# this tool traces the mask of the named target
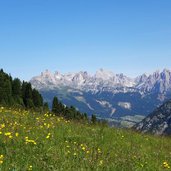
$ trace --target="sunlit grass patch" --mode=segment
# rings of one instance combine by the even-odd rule
[[[121,170],[125,171],[132,170],[152,171],[161,170],[170,170],[171,162],[171,139],[163,137],[154,137],[135,133],[129,130],[115,129],[100,125],[96,125],[84,123],[80,123],[75,121],[68,121],[61,117],[57,117],[49,113],[43,114],[22,110],[8,109],[4,108],[0,108],[0,170],[33,170],[37,171],[48,170],[107,170]]]

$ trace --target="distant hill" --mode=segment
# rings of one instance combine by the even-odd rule
[[[168,101],[158,108],[143,120],[141,122],[134,126],[135,129],[141,132],[145,133],[149,133],[157,135],[171,135],[171,100]]]

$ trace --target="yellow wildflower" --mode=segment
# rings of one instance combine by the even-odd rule
[[[29,140],[28,137],[25,137],[26,144],[31,143],[35,145],[38,144],[33,140]]]
[[[28,169],[30,171],[31,171],[33,167],[32,166],[31,164]]]
[[[91,152],[89,151],[85,152],[88,154]]]
[[[11,136],[11,134],[12,133],[9,132],[5,133],[5,136]]]
[[[5,128],[5,124],[1,124],[1,129],[4,128]]]
[[[10,135],[9,138],[12,139],[14,137]]]
[[[99,147],[98,149],[98,153],[101,153],[101,149]]]
[[[4,156],[2,155],[0,155],[0,164],[4,164],[3,163]]]
[[[48,133],[48,136],[47,134],[46,139],[49,139],[51,134],[52,133]]]
[[[164,163],[163,161],[163,167],[167,169],[170,169],[171,168],[167,162],[166,160]]]

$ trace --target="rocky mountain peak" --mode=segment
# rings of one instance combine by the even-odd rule
[[[52,75],[52,74],[47,68],[45,71],[41,73],[41,76],[44,77],[51,77]]]
[[[170,91],[171,87],[171,71],[167,69],[162,70],[164,71],[160,71],[158,70],[154,72],[155,73],[149,75],[148,77],[144,76],[139,77],[138,83],[137,84],[137,88],[143,92],[158,92],[159,94],[163,94],[167,92],[168,91]]]
[[[102,69],[100,69],[92,76],[85,71],[81,71],[77,73],[73,73],[61,74],[61,73],[57,71],[53,74],[48,70],[46,70],[40,74],[42,75],[32,78],[30,82],[32,83],[35,88],[40,89],[44,89],[44,87],[48,88],[49,85],[51,89],[53,86],[54,88],[60,86],[67,86],[76,89],[87,91],[103,91],[105,86],[105,92],[106,90],[110,91],[115,92],[117,88],[117,93],[121,87],[124,87],[124,92],[126,91],[130,91],[129,87],[132,87],[131,91],[138,91],[145,94],[148,93],[155,93],[164,94],[171,90],[171,71],[167,69],[165,69],[162,71],[156,71],[150,75],[144,74],[134,79],[128,77],[121,73],[122,74],[114,74],[113,72]]]
[[[107,80],[113,78],[111,77],[115,77],[115,74],[113,72],[105,70],[102,68],[97,71],[96,72],[94,77],[97,78],[104,80]]]

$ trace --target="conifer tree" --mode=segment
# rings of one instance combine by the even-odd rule
[[[53,98],[52,107],[52,112],[56,114],[56,115],[60,115],[59,110],[59,102],[57,97],[56,96]]]
[[[23,92],[24,94],[22,95],[24,95],[23,99],[24,103],[27,108],[33,108],[34,106],[34,104],[32,98],[32,88],[30,83],[22,83],[25,85],[23,87],[25,91]]]
[[[43,106],[43,101],[42,97],[36,89],[33,89],[32,93],[32,97],[33,103],[35,107],[39,107]]]
[[[97,121],[96,115],[93,114],[91,118],[91,121],[94,125]]]
[[[15,96],[21,96],[21,81],[17,78],[13,80],[12,83],[12,95]]]
[[[4,73],[2,69],[0,71],[0,103],[6,105],[7,105],[11,104],[12,98],[12,87],[10,79],[11,78],[7,75],[9,74]]]
[[[21,106],[24,106],[22,96],[21,81],[17,78],[15,78],[12,82],[12,94],[15,106],[17,104]]]

